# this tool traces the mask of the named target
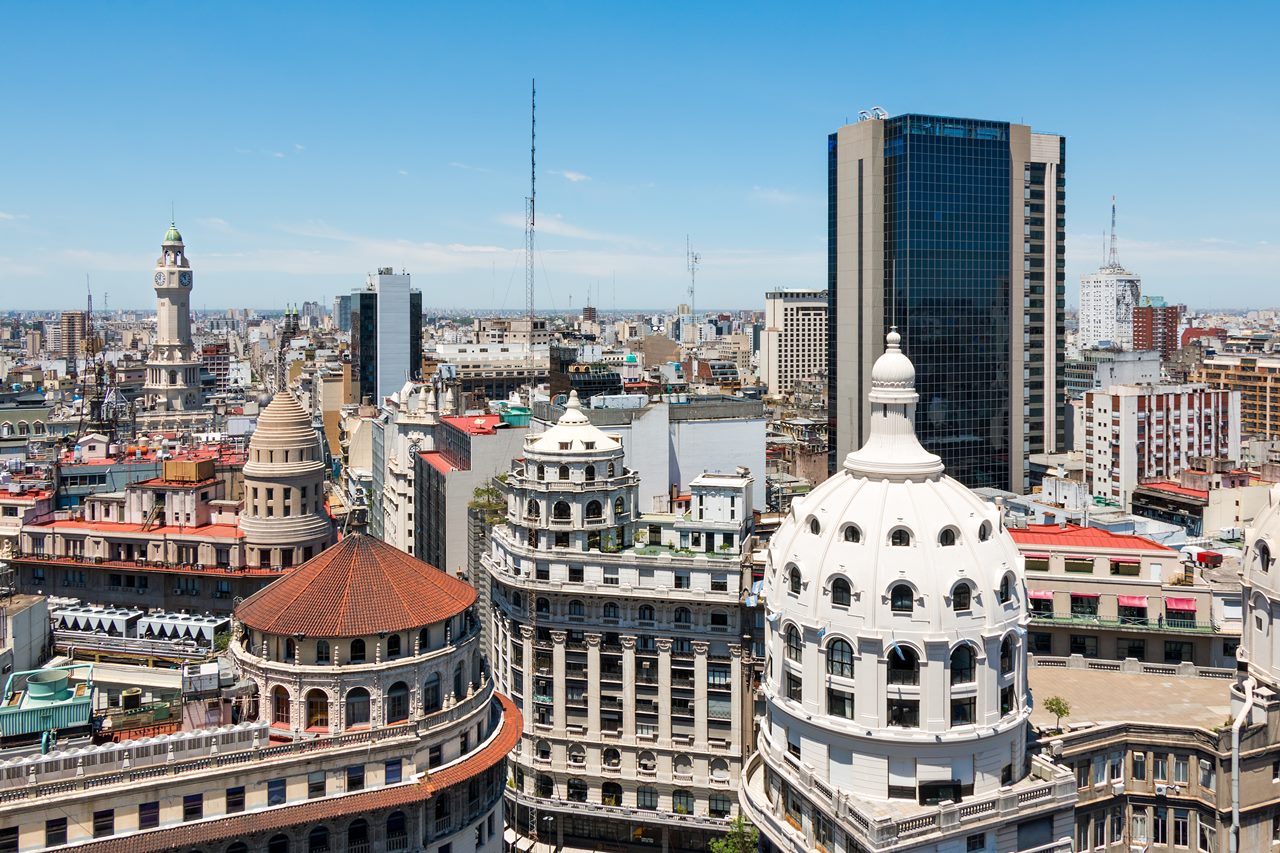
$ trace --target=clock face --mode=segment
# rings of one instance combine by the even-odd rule
[[[156,285],[160,285],[164,284],[165,276],[163,272],[157,272],[154,278]]]
[[[192,280],[192,274],[189,272],[182,272],[179,276],[179,283],[183,286],[191,286]]]

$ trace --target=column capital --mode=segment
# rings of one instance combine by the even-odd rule
[[[620,639],[620,643],[625,650],[634,650],[638,639],[634,636],[622,636]],[[264,650],[265,648],[265,640],[264,642]]]
[[[729,644],[728,649],[732,658],[739,658],[743,656],[743,650],[742,646],[735,644]]]
[[[590,647],[598,647],[602,640],[602,634],[596,633],[587,633],[584,635],[586,644]]]
[[[525,625],[520,626],[520,633],[523,640],[532,640],[535,634],[534,630],[531,626]]]
[[[704,656],[708,653],[709,647],[709,643],[702,641],[695,641],[691,644],[695,655]]]
[[[559,645],[563,645],[567,638],[567,632],[562,630],[551,630],[550,635],[553,642]]]
[[[670,638],[656,638],[655,644],[659,652],[663,654],[669,654],[673,645],[673,640]]]

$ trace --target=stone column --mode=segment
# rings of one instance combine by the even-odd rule
[[[623,700],[623,743],[635,744],[636,727],[635,706],[634,702],[636,678],[636,667],[635,656],[636,636],[622,636],[620,639],[623,650],[622,658],[624,691],[631,691],[631,701]]]
[[[537,675],[535,651],[533,646],[534,628],[523,624],[520,628],[523,660],[522,671],[523,671],[522,692],[526,711],[523,715],[523,729],[526,734],[533,733],[534,717],[533,709],[534,701],[534,693]]]
[[[566,646],[567,632],[558,630],[550,632],[553,642],[553,720],[554,732],[558,735],[564,735],[567,722],[567,711],[566,707],[567,693],[565,680],[566,676]]]
[[[751,750],[751,746],[743,743],[743,706],[750,703],[749,687],[745,683],[743,679],[743,651],[741,646],[736,644],[729,644],[729,649],[731,661],[731,671],[730,678],[732,686],[731,716],[731,743],[739,748],[744,755]],[[744,691],[747,695],[744,702]]]
[[[588,695],[587,734],[586,739],[592,741],[598,740],[600,733],[600,645],[603,635],[596,633],[586,633],[585,638],[587,646],[588,662],[587,678],[588,682]]]
[[[658,664],[658,677],[659,729],[658,736],[660,745],[669,746],[671,742],[672,730],[671,709],[671,651],[673,642],[671,638],[658,638],[656,644],[659,653]]]
[[[949,676],[949,642],[945,637],[937,638],[925,638],[925,659],[921,661],[922,667],[920,682],[921,719],[922,727],[928,731],[939,733],[947,731],[949,714],[949,687],[947,683]]]
[[[692,647],[695,655],[694,662],[694,690],[695,696],[694,707],[695,711],[694,744],[695,749],[702,750],[707,749],[707,699],[708,695],[707,682],[707,655],[709,646],[707,642],[694,641]]]

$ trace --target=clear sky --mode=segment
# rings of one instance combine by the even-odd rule
[[[379,265],[410,270],[429,307],[517,308],[523,304],[523,200],[528,191],[529,82],[538,82],[538,303],[548,307],[600,306],[670,308],[686,297],[685,235],[702,255],[697,305],[729,308],[761,306],[768,287],[825,287],[827,134],[868,107],[1019,121],[1068,136],[1068,303],[1078,303],[1079,275],[1097,266],[1112,193],[1120,198],[1120,260],[1144,276],[1144,291],[1204,308],[1280,305],[1278,23],[1276,4],[1072,3],[940,4],[568,3],[76,3],[7,5],[0,49],[0,308],[68,308],[82,304],[86,273],[113,308],[151,306],[150,271],[173,206],[197,273],[194,306],[271,308],[350,290]]]

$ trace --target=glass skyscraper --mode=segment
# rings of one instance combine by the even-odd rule
[[[1029,127],[1001,122],[905,114],[894,118],[868,118],[829,135],[829,423],[832,470],[865,439],[869,410],[865,401],[871,363],[881,353],[886,330],[896,324],[917,370],[917,431],[924,446],[942,457],[950,473],[970,487],[990,486],[1021,492],[1029,486],[1029,455],[1062,447],[1062,413],[1065,214],[1065,139],[1056,135],[1033,133]]]

